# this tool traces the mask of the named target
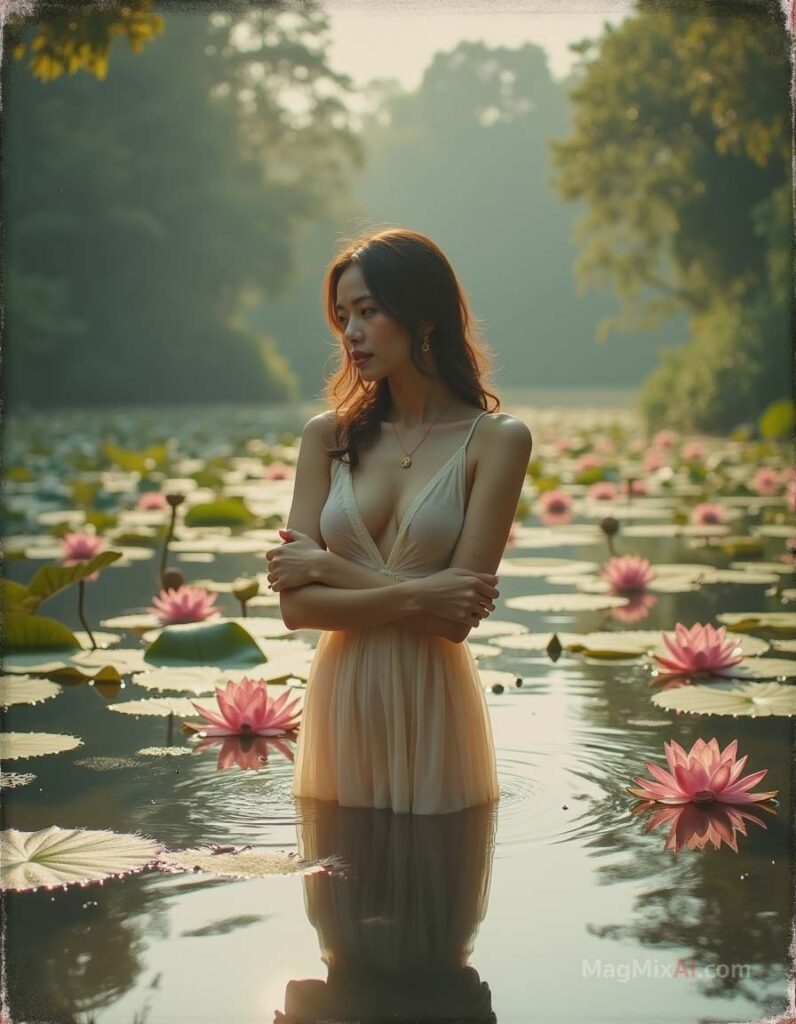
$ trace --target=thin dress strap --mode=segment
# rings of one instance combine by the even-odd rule
[[[474,419],[471,425],[470,429],[466,438],[462,446],[461,445],[462,449],[466,449],[474,431],[477,424],[484,415],[487,415],[487,411],[484,410]]]

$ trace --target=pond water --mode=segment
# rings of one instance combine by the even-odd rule
[[[661,592],[643,619],[627,627],[608,610],[552,611],[511,608],[512,598],[575,590],[558,579],[499,571],[501,595],[482,635],[469,636],[480,669],[506,671],[519,682],[496,693],[483,673],[496,743],[501,796],[497,805],[429,819],[292,799],[292,743],[270,749],[256,770],[218,767],[219,746],[201,750],[179,729],[181,718],[112,714],[115,703],[161,696],[125,673],[122,685],[63,684],[53,700],[7,708],[4,729],[78,736],[83,745],[63,753],[4,762],[4,772],[35,775],[27,784],[4,789],[4,828],[33,832],[53,825],[147,835],[175,851],[212,843],[301,853],[306,860],[340,857],[337,870],[242,879],[151,869],[98,883],[4,893],[6,998],[13,1022],[190,1023],[309,1021],[650,1022],[746,1021],[783,1011],[787,1005],[792,879],[789,839],[791,717],[678,714],[655,705],[651,665],[639,658],[613,662],[487,642],[489,621],[517,623],[531,633],[674,629],[674,623],[714,622],[719,612],[787,610],[769,583],[714,582],[682,592]],[[762,788],[779,792],[763,828],[750,822],[734,848],[665,850],[668,825],[648,831],[627,789],[648,760],[663,764],[663,742],[674,738],[684,747],[715,736],[723,747],[736,737],[751,771],[769,769]],[[156,411],[35,418],[7,427],[6,466],[26,460],[56,481],[77,475],[64,465],[78,453],[88,474],[98,437],[141,447],[174,432],[181,458],[235,460],[250,437],[262,444],[285,442],[307,419],[308,407],[270,411],[202,410],[201,417]],[[108,569],[85,591],[90,624],[145,610],[156,591],[158,548],[148,555]],[[534,512],[503,560],[540,557],[602,563],[609,552],[586,507],[560,530],[561,542],[542,546]],[[618,549],[647,556],[654,565],[696,562],[723,570],[736,560],[720,549],[694,548],[692,535],[626,536],[619,532]],[[188,580],[227,581],[268,570],[263,554],[220,551],[201,561],[184,549],[169,558]],[[11,550],[43,529],[40,514],[72,507],[52,484],[50,496],[10,485]],[[74,589],[48,601],[45,613],[79,631]],[[45,561],[10,557],[7,578],[26,584]],[[522,408],[540,447],[556,411]],[[731,529],[748,534],[769,507],[747,502]],[[782,556],[783,538],[764,535],[763,563]],[[278,619],[278,601],[270,594],[249,614]],[[125,649],[147,647],[139,632],[116,630]],[[216,602],[225,616],[239,616],[236,599],[222,592]],[[662,505],[658,516],[622,521],[672,523],[671,509]],[[271,481],[268,485],[289,504],[290,481]],[[289,635],[314,645],[321,633],[303,630]],[[575,429],[579,421],[571,407],[558,429]],[[172,479],[189,475],[175,462]],[[787,634],[756,631],[770,641]],[[105,487],[123,505],[123,491]],[[768,657],[793,657],[771,648]]]

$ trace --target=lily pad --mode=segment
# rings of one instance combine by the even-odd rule
[[[721,613],[716,616],[717,621],[728,626],[728,628],[734,631],[744,632],[754,630],[771,630],[796,633],[796,612],[734,612],[730,613]]]
[[[54,826],[37,832],[24,832],[11,829],[0,832],[0,889],[18,891],[67,886],[71,884],[85,884],[142,870],[156,858],[162,847],[156,841],[137,835],[120,834],[105,830],[65,829]]]
[[[796,716],[796,687],[780,683],[738,683],[734,682],[694,686],[685,686],[652,695],[652,702],[658,706],[670,710],[695,714],[709,714],[758,717],[767,716]]]
[[[34,733],[6,732],[0,734],[0,761],[35,757],[59,753],[71,750],[82,745],[82,740],[75,736],[42,732]]]
[[[37,651],[79,649],[80,644],[70,629],[62,623],[46,617],[32,614],[13,612],[5,617],[4,646],[8,652],[25,651]]]
[[[25,606],[33,613],[42,602],[70,586],[101,570],[122,557],[122,551],[104,551],[88,561],[79,562],[71,566],[50,565],[39,569],[27,587],[28,595]]]
[[[190,624],[165,627],[159,637],[146,651],[145,660],[154,665],[210,665],[242,667],[260,663],[266,658],[250,634],[235,622],[224,621],[198,625]]]
[[[127,615],[114,617],[100,621],[102,626],[111,629],[127,629],[145,631],[160,626],[159,620],[151,613],[142,612]]]
[[[523,634],[528,633],[527,629],[523,624],[505,620],[489,618],[481,621],[478,630],[478,639],[482,640],[486,638]]]
[[[159,867],[175,871],[199,871],[222,877],[243,878],[260,878],[280,875],[317,873],[340,869],[342,862],[337,858],[332,857],[319,861],[304,860],[297,854],[277,851],[267,848],[218,850],[209,846],[166,852],[160,855],[158,862]]]
[[[172,692],[186,692],[198,695],[212,693],[217,685],[222,685],[225,680],[225,672],[214,666],[177,666],[152,669],[134,676],[132,681],[145,689]]]
[[[499,575],[508,577],[545,578],[554,572],[563,575],[577,575],[594,573],[599,567],[597,563],[586,561],[577,561],[572,559],[548,557],[507,557],[500,562]]]
[[[177,698],[164,697],[120,702],[108,705],[109,710],[125,714],[164,717],[172,714],[181,718],[195,715],[195,709],[190,699],[186,698]]]
[[[7,707],[18,704],[37,704],[55,696],[62,690],[59,686],[47,680],[31,676],[19,675],[2,675],[0,679],[0,706]]]
[[[254,521],[254,517],[243,501],[231,497],[222,500],[218,500],[194,505],[185,513],[185,525],[189,527],[215,525],[249,525]]]
[[[0,772],[0,789],[11,788],[15,788],[30,784],[37,777],[31,773],[14,773]]]
[[[555,593],[551,594],[530,595],[511,598],[505,600],[506,607],[525,611],[550,613],[565,612],[574,613],[584,611],[601,610],[614,607],[620,607],[628,604],[627,598],[607,594],[599,595],[576,593]]]
[[[553,637],[553,631],[528,632],[523,629],[523,633],[494,637],[491,642],[502,649],[545,652]],[[557,632],[558,640],[565,649],[569,644],[578,642],[581,638],[582,634],[563,632]]]

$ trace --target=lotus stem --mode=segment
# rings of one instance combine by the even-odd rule
[[[247,600],[241,599],[243,598],[238,598],[241,608],[241,617],[247,617],[248,613],[247,612]]]
[[[169,545],[173,535],[176,521],[177,511],[177,503],[169,502],[171,508],[171,512],[169,525],[164,542],[161,554],[160,569],[160,581],[162,590],[165,586],[164,580],[166,571]]]
[[[97,644],[86,620],[84,610],[85,580],[80,579],[78,583],[78,616],[82,625],[90,640],[92,652],[97,649]]]

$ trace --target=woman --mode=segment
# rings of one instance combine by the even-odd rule
[[[267,552],[270,585],[280,594],[281,613],[288,627],[323,629],[310,671],[296,762],[294,795],[337,801],[342,806],[383,808],[419,814],[447,813],[498,799],[495,758],[487,707],[466,637],[494,608],[498,568],[520,495],[532,447],[531,435],[525,424],[508,415],[486,411],[487,395],[498,401],[482,384],[489,360],[477,339],[464,293],[445,255],[430,239],[413,231],[393,229],[366,235],[342,250],[328,268],[324,283],[327,319],[340,344],[341,367],[325,389],[331,410],[313,418],[304,427],[285,544]]]

